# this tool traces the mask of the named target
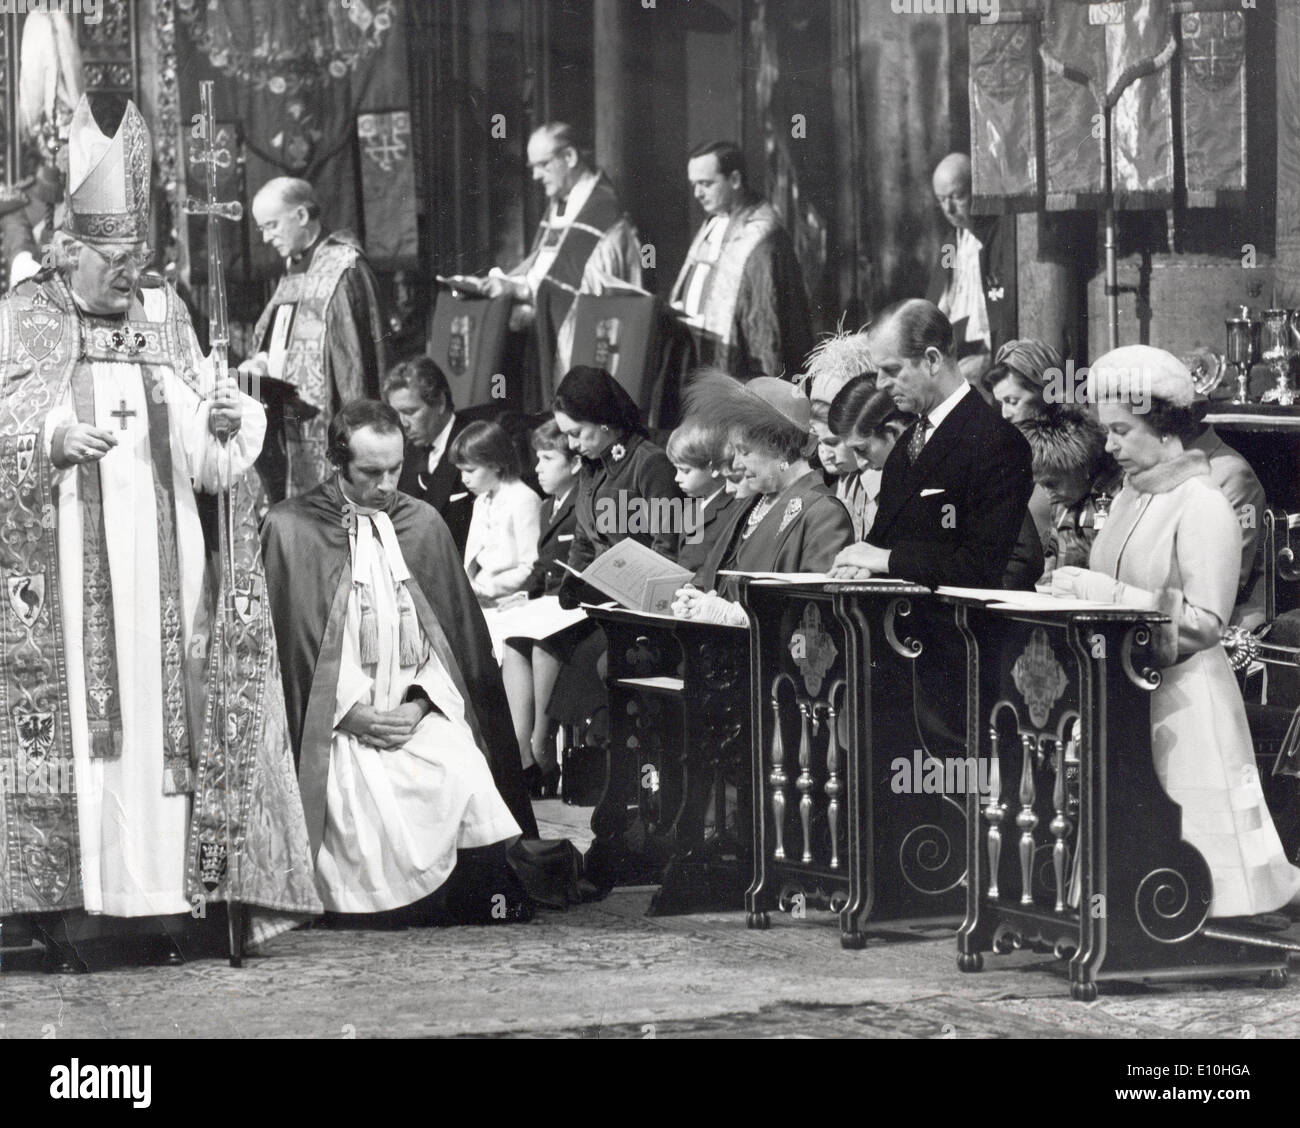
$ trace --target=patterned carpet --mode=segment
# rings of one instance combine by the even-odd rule
[[[864,952],[842,951],[832,918],[814,912],[803,922],[779,915],[768,932],[746,930],[743,913],[647,919],[650,890],[618,890],[606,900],[510,927],[370,932],[311,929],[279,937],[264,955],[235,970],[219,960],[197,960],[175,968],[121,966],[89,976],[54,976],[13,969],[0,978],[0,1037],[229,1037],[384,1038],[438,1036],[653,1037],[1151,1037],[1292,1038],[1300,1036],[1300,986],[1263,990],[1252,979],[1152,986],[1107,984],[1095,1005],[1071,1002],[1062,968],[1049,957],[1027,953],[989,958],[981,975],[958,974],[952,933],[873,939]],[[553,804],[543,814],[551,833],[582,820],[584,813]]]

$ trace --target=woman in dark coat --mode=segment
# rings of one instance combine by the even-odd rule
[[[553,405],[555,422],[582,459],[574,506],[576,525],[568,557],[568,567],[580,572],[605,551],[629,536],[667,557],[674,558],[680,529],[657,528],[647,532],[629,533],[621,516],[633,512],[634,504],[659,498],[680,500],[668,511],[683,513],[673,467],[665,452],[649,439],[638,409],[625,390],[604,370],[579,365],[570,371],[559,385]],[[603,630],[585,621],[537,643],[563,663],[546,712],[561,724],[582,725],[605,703],[604,658],[607,643]],[[558,594],[562,606],[607,602],[607,597],[569,573],[563,580]],[[542,765],[543,793],[550,793],[559,775],[553,766]]]
[[[682,512],[674,469],[664,450],[650,441],[636,405],[624,389],[604,370],[582,366],[572,369],[561,383],[552,406],[556,423],[583,460],[575,506],[577,528],[568,561],[570,568],[580,572],[606,550],[630,536],[670,559],[674,558],[680,529],[664,528],[630,534],[619,516],[634,511],[633,503],[660,498],[679,500],[669,511]],[[605,597],[570,575],[560,589],[561,604],[571,608],[582,602],[606,602]]]

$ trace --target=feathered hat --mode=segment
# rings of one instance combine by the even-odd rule
[[[830,404],[848,381],[859,375],[874,375],[875,364],[867,345],[867,331],[850,332],[841,330],[821,340],[810,354],[806,365],[804,387],[810,400]]]
[[[809,454],[816,441],[810,430],[811,408],[809,400],[799,387],[783,379],[760,376],[744,384],[723,372],[706,369],[695,376],[686,392],[686,417],[723,432],[742,436],[748,442],[775,450],[800,449],[801,454]]]
[[[145,121],[133,102],[128,101],[116,133],[110,140],[96,123],[87,97],[83,95],[74,113],[69,140],[69,183],[67,232],[89,244],[136,243],[145,240],[149,232],[151,140]]]

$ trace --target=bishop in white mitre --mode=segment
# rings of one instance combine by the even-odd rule
[[[73,909],[116,917],[190,915],[201,870],[217,884],[228,850],[268,848],[284,868],[259,896],[275,909],[317,910],[305,849],[306,838],[287,755],[271,776],[247,758],[229,793],[236,821],[251,810],[234,788],[255,789],[250,824],[264,813],[282,827],[272,844],[261,830],[225,843],[195,808],[196,783],[205,808],[215,793],[200,768],[219,740],[203,723],[213,717],[210,645],[212,593],[196,493],[213,492],[247,472],[260,452],[265,426],[263,409],[225,376],[217,380],[199,349],[187,312],[170,286],[146,277],[150,142],[144,120],[131,102],[111,140],[101,131],[84,97],[75,113],[69,144],[69,212],[55,242],[56,263],[6,297],[0,318],[0,348],[12,375],[0,408],[0,467],[12,443],[22,452],[27,428],[39,434],[44,456],[24,479],[47,494],[54,516],[51,544],[43,550],[22,494],[0,514],[5,526],[29,530],[6,574],[21,575],[32,598],[31,622],[7,620],[4,693],[28,704],[33,720],[18,740],[19,776],[69,753],[76,803],[52,791],[33,806],[4,810],[0,829],[22,845],[23,873],[0,887],[0,914]],[[40,660],[19,661],[13,648],[18,631]],[[244,734],[261,748],[267,741],[266,725]],[[262,709],[275,727],[276,708],[262,694]],[[53,650],[62,648],[62,670],[50,664]],[[246,857],[253,871],[271,870]]]

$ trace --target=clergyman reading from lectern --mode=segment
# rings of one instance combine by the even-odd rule
[[[558,377],[569,371],[572,356],[575,300],[579,294],[599,294],[617,283],[639,288],[642,281],[641,249],[636,231],[608,177],[594,166],[594,159],[573,127],[559,121],[538,127],[527,144],[527,160],[534,179],[541,182],[549,202],[528,256],[509,272],[494,268],[484,277],[462,276],[440,279],[458,292],[493,298],[509,295],[516,301],[509,327],[517,332],[532,328],[535,334],[540,382],[538,404],[544,406],[552,400]]]

